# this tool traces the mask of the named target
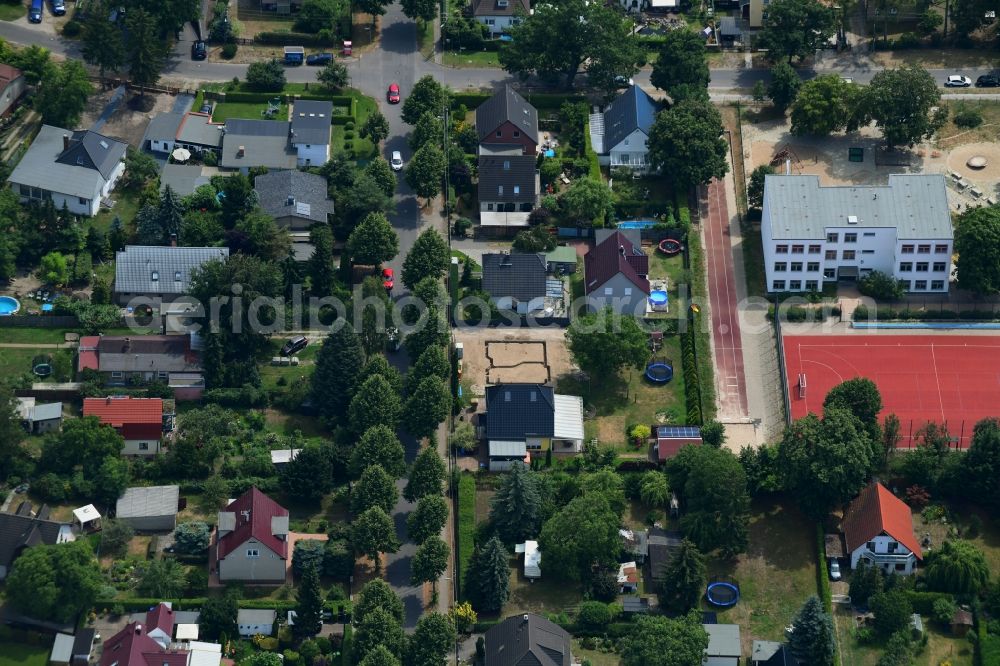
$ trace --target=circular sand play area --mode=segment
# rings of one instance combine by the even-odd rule
[[[950,172],[959,174],[964,178],[977,183],[992,183],[1000,180],[1000,145],[984,142],[958,146],[950,150],[947,157],[947,165]],[[969,162],[977,157],[985,158],[986,165],[981,168],[973,168],[969,166]]]

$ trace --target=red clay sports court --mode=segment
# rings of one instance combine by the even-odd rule
[[[967,449],[975,423],[985,417],[1000,416],[1000,337],[976,336],[890,335],[841,335],[837,336],[784,336],[783,343],[792,418],[800,418],[810,412],[821,413],[824,398],[831,388],[842,381],[860,376],[872,379],[880,389],[884,407],[882,415],[893,413],[901,420],[902,434],[901,448],[912,446],[912,435],[929,420],[946,424],[956,446]]]

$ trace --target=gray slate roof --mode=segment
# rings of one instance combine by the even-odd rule
[[[520,203],[534,203],[537,197],[536,158],[531,155],[480,155],[478,162],[478,172],[479,176],[478,191],[480,201],[496,201]]]
[[[476,110],[476,127],[480,141],[493,132],[505,122],[510,121],[524,132],[537,141],[538,129],[538,117],[537,110],[523,97],[508,85],[481,104]]]
[[[157,335],[155,336],[101,336],[97,344],[99,371],[106,372],[162,371],[167,372],[198,372],[202,370],[199,354],[191,348],[190,338],[185,335]]]
[[[294,144],[311,144],[325,145],[330,143],[331,119],[334,104],[330,101],[303,100],[294,102],[291,122],[292,140]]]
[[[530,14],[530,4],[529,0],[507,0],[506,5],[502,7],[499,0],[473,0],[473,15],[478,17],[489,16],[513,16],[519,12],[525,15]]]
[[[562,628],[546,619],[534,614],[525,614],[510,617],[486,631],[484,638],[485,642],[485,666],[569,666],[571,662],[571,636]]]
[[[133,246],[126,246],[125,250],[116,253],[116,268],[115,291],[119,293],[140,293],[185,294],[190,287],[191,272],[211,259],[226,259],[229,254],[229,248],[205,247]],[[158,279],[154,280],[154,272]]]
[[[31,517],[30,515],[18,515],[7,513],[0,513],[0,565],[10,566],[21,548],[43,544],[50,545],[57,543],[59,532],[64,523]],[[39,511],[39,516],[45,516],[48,508],[43,506]]]
[[[297,154],[289,142],[290,123],[286,121],[231,119],[226,123],[222,146],[222,154],[220,165],[225,168],[246,168],[261,166],[277,169],[296,169]],[[237,157],[240,146],[245,149],[244,157]]]
[[[633,84],[623,94],[619,96],[604,110],[604,139],[603,143],[605,151],[609,152],[633,132],[638,129],[648,135],[650,129],[654,123],[657,106],[656,102],[638,85]]]
[[[221,145],[223,134],[223,125],[218,123],[212,123],[210,114],[190,112],[185,114],[175,136],[177,140],[183,143],[194,144],[210,147],[217,148]]]
[[[513,297],[519,301],[525,301],[546,296],[546,272],[547,266],[544,254],[511,254],[489,253],[482,256],[482,288],[493,298]]]
[[[704,629],[709,633],[709,644],[705,654],[710,657],[716,656],[723,657],[741,657],[740,627],[736,624],[703,624]]]
[[[167,140],[171,141],[176,138],[178,129],[185,116],[179,113],[160,113],[152,118],[146,128],[143,139],[143,145],[152,140],[164,141]]]
[[[178,511],[179,485],[167,485],[165,486],[139,487],[129,487],[117,502],[116,516],[119,518],[156,517],[156,516],[175,515]]]
[[[852,227],[860,230],[876,228],[895,228],[898,240],[952,239],[953,231],[944,174],[891,174],[887,186],[866,187],[850,186],[821,187],[818,175],[770,175],[765,178],[764,209],[770,221],[772,239],[805,240],[825,240],[827,227]],[[849,223],[849,216],[856,218],[856,223]]]
[[[334,202],[328,198],[327,180],[321,176],[296,170],[273,171],[256,177],[254,183],[261,208],[269,215],[275,218],[291,216],[319,223],[327,222],[328,216],[334,212]]]
[[[33,407],[31,414],[32,420],[36,422],[51,420],[62,419],[63,404],[60,402],[49,403],[37,404]]]
[[[555,409],[553,388],[537,384],[500,384],[486,387],[486,439],[493,440],[524,441],[527,437],[552,437],[554,433]]]
[[[9,179],[11,183],[28,185],[68,195],[91,199],[96,191],[105,183],[118,163],[123,160],[127,144],[90,131],[73,132],[53,126],[43,125],[39,133],[14,170]],[[71,137],[69,149],[64,151],[63,136]]]
[[[197,187],[210,183],[210,178],[202,175],[202,167],[198,165],[191,165],[167,163],[160,176],[160,188],[161,194],[169,185],[178,196],[187,196],[193,193]]]

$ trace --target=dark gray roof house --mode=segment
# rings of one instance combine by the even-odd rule
[[[789,649],[785,644],[772,641],[754,640],[752,644],[751,661],[751,666],[799,666],[798,662]]]
[[[474,17],[487,17],[508,16],[512,17],[519,13],[526,15],[530,14],[531,9],[529,0],[473,0],[472,7]]]
[[[171,300],[188,292],[192,272],[210,260],[217,259],[225,260],[229,255],[229,249],[224,247],[127,246],[124,250],[116,253],[115,293],[120,301],[141,295]]]
[[[546,296],[546,285],[547,263],[543,254],[517,254],[489,253],[482,256],[482,289],[494,299],[512,299],[516,302],[529,302]]]
[[[312,224],[328,222],[328,216],[334,213],[334,203],[328,196],[328,185],[326,179],[318,175],[300,171],[285,170],[268,172],[255,178],[254,185],[262,209],[280,225],[295,229],[308,229]]]
[[[290,144],[291,125],[288,121],[231,119],[226,122],[222,145],[222,155],[219,163],[222,168],[245,171],[252,167],[265,167],[273,169],[295,169],[297,165],[297,152]]]
[[[605,151],[598,152],[609,152],[613,149],[627,137],[637,130],[647,135],[654,122],[657,108],[656,102],[639,86],[633,84],[621,95],[611,102],[604,112],[604,143]]]
[[[510,617],[486,631],[484,636],[485,646],[485,666],[568,666],[572,663],[571,650],[571,638],[568,632],[548,620],[532,613]]]
[[[32,511],[30,503],[24,501],[15,513],[0,513],[0,579],[6,578],[14,561],[27,548],[38,545],[51,545],[73,540],[71,525],[49,519],[49,509],[44,504],[36,514]]]
[[[520,132],[520,137],[529,140],[533,146],[537,146],[538,128],[538,114],[536,109],[523,97],[508,85],[476,108],[476,127],[480,142],[490,139],[500,129],[508,125]],[[505,135],[490,143],[511,143],[512,136]],[[534,154],[534,149],[530,152]]]
[[[538,179],[536,173],[536,157],[529,155],[481,155],[478,160],[478,195],[481,203],[492,202],[498,205],[514,206],[510,210],[521,210],[526,204],[528,213],[536,204],[538,193]]]
[[[199,165],[168,163],[164,167],[160,175],[160,189],[161,195],[168,185],[178,195],[182,197],[190,195],[201,185],[210,184],[210,177],[203,174],[203,167]]]
[[[334,104],[330,101],[308,100],[295,101],[291,122],[292,144],[326,144],[330,142],[331,124],[331,118]]]
[[[664,569],[674,551],[679,547],[683,536],[678,532],[669,532],[655,526],[649,530],[647,539],[648,559],[651,576],[654,581],[663,581]]]

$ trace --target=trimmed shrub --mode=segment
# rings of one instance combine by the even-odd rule
[[[965,128],[974,128],[980,126],[983,122],[983,117],[980,111],[974,108],[969,108],[962,106],[956,112],[953,119],[954,124],[958,127]]]
[[[234,42],[229,42],[224,44],[221,50],[221,56],[225,59],[232,59],[237,53],[238,49],[238,45]]]
[[[254,42],[267,45],[290,46],[294,45],[309,46],[327,46],[332,45],[334,41],[329,31],[321,31],[315,34],[296,32],[288,32],[281,31],[277,32],[259,32],[254,37]]]
[[[62,28],[62,34],[64,37],[71,38],[78,36],[80,33],[82,28],[81,24],[74,19],[70,19]]]

